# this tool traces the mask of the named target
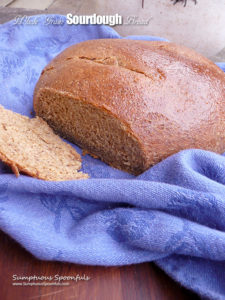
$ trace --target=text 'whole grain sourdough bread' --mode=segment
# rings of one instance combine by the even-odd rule
[[[222,70],[212,62],[191,49],[171,43],[162,42],[137,41],[121,39],[102,39],[83,42],[69,47],[60,54],[45,67],[36,86],[34,96],[34,107],[36,114],[44,119],[57,133],[73,142],[110,165],[137,175],[141,173],[157,162],[182,149],[197,148],[214,151],[220,153],[225,151],[225,76]]]

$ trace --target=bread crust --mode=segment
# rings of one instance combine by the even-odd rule
[[[9,110],[5,109],[0,105],[0,160],[9,166],[18,178],[21,172],[36,178],[45,180],[56,181],[79,179],[85,179],[89,177],[88,175],[78,171],[81,167],[81,157],[72,146],[61,140],[53,131],[42,118],[37,117],[32,119]]]
[[[166,157],[183,149],[194,148],[200,148],[220,153],[225,151],[225,76],[223,71],[211,61],[192,50],[172,43],[160,42],[137,41],[121,39],[103,39],[99,40],[92,40],[73,45],[62,52],[45,67],[35,88],[34,97],[34,110],[39,116],[40,108],[39,94],[42,89],[52,89],[61,93],[67,93],[76,100],[87,102],[101,110],[104,110],[117,117],[126,126],[126,130],[138,140],[143,151],[145,163],[142,171]]]

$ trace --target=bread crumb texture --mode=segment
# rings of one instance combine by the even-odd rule
[[[5,163],[11,167],[14,174],[18,177],[21,172],[36,178],[51,181],[58,181],[80,179],[88,178],[88,175],[78,171],[81,166],[81,157],[71,146],[60,139],[47,124],[44,120],[39,117],[31,119],[6,109],[0,105],[0,159]]]
[[[123,39],[101,39],[87,41],[76,44],[66,49],[52,60],[44,69],[36,86],[34,94],[34,109],[37,115],[41,117],[57,132],[110,165],[136,175],[140,174],[163,159],[183,149],[196,148],[221,153],[225,151],[225,73],[211,61],[192,50],[172,43],[127,40]]]

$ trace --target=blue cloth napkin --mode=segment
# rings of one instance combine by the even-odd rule
[[[0,164],[0,228],[12,237],[39,259],[64,261],[82,264],[111,266],[153,261],[178,282],[201,295],[213,299],[225,299],[225,156],[202,150],[189,149],[178,153],[168,158],[137,177],[112,168],[87,155],[83,159],[83,171],[90,174],[92,179],[62,182],[47,182],[22,175],[17,179],[5,165]],[[46,15],[31,17],[38,20],[36,25],[17,24],[13,21],[0,26],[0,104],[16,112],[31,116],[33,90],[42,69],[51,59],[68,46],[88,39],[107,38],[122,38],[112,28],[105,26],[67,25],[63,16],[53,15],[47,17],[64,21],[62,25],[46,25]],[[161,40],[155,37],[140,37],[130,36],[134,39]],[[224,63],[219,66],[225,68]],[[79,153],[79,148],[74,146]]]

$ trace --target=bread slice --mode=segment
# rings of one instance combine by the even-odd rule
[[[60,139],[47,124],[44,120],[39,117],[31,119],[3,108],[0,104],[0,159],[5,163],[10,166],[17,177],[18,177],[21,172],[40,179],[52,181],[57,181],[79,179],[83,179],[88,178],[88,175],[78,171],[81,166],[81,157],[71,146]]]

